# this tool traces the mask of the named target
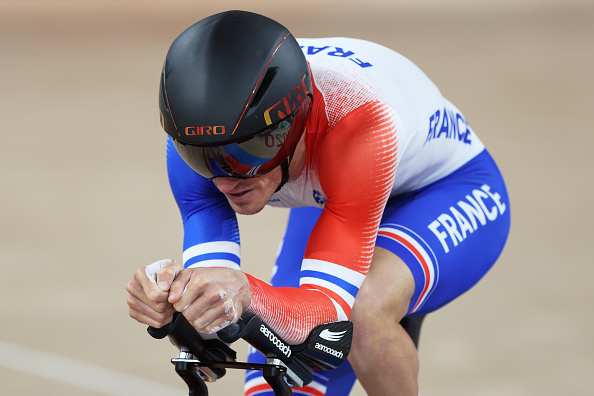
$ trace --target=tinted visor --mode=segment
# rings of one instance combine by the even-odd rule
[[[214,147],[204,147],[185,144],[174,139],[176,149],[184,161],[195,171],[204,177],[211,179],[218,177],[239,177],[244,178],[261,176],[269,172],[278,166],[293,153],[302,135],[306,118],[311,102],[309,96],[296,111],[272,127],[256,134],[247,140]]]

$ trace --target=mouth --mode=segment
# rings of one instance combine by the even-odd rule
[[[249,197],[249,196],[253,190],[254,189],[248,189],[238,192],[230,192],[226,193],[227,197],[233,200],[234,201],[239,201]]]

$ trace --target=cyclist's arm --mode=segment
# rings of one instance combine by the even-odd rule
[[[318,154],[317,170],[322,187],[328,199],[322,214],[312,232],[307,247],[302,267],[299,288],[274,288],[250,276],[252,301],[249,309],[253,311],[290,343],[295,344],[304,340],[313,327],[322,323],[348,318],[357,292],[370,265],[379,222],[393,183],[397,161],[396,116],[387,106],[374,102],[363,106],[345,117],[326,138]]]
[[[167,166],[170,185],[181,214],[184,228],[183,257],[184,267],[225,267],[239,270],[240,264],[239,234],[236,216],[223,194],[219,192],[212,182],[193,171],[182,159],[177,152],[170,138],[168,138],[167,149]]]

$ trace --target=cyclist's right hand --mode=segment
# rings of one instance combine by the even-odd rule
[[[168,302],[169,291],[171,284],[181,269],[181,265],[174,260],[169,259],[156,262],[148,266],[140,268],[135,272],[134,276],[126,286],[128,292],[127,303],[129,307],[129,316],[141,323],[157,328],[162,327],[172,321],[175,310],[170,302]]]

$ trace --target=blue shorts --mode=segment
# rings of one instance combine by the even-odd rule
[[[412,273],[415,280],[415,291],[410,304],[407,316],[424,315],[441,307],[465,292],[478,282],[493,265],[503,249],[510,227],[510,208],[508,196],[502,177],[490,154],[486,150],[451,174],[418,190],[390,198],[382,217],[376,245],[392,252],[404,261]],[[291,210],[285,236],[277,260],[272,286],[299,287],[299,273],[308,237],[321,212],[319,208],[296,208]],[[316,378],[317,386],[327,390],[326,395],[348,394],[344,387],[351,387],[354,376],[347,381],[343,373],[351,368],[345,366]]]

